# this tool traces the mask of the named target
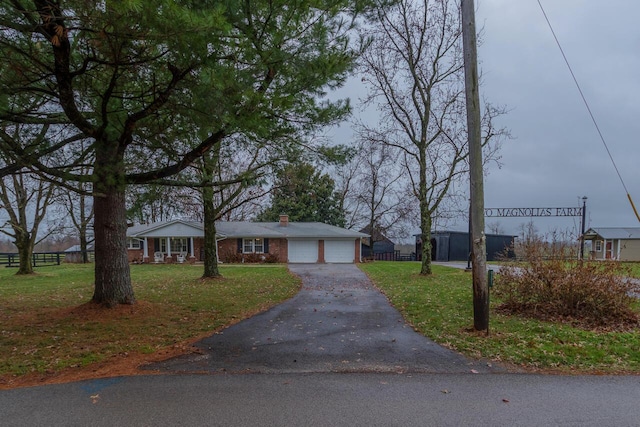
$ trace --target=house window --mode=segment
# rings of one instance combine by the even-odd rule
[[[175,253],[188,252],[187,248],[188,242],[188,238],[170,238],[170,243],[171,253]],[[167,253],[167,239],[160,239],[160,250],[165,253]]]
[[[262,238],[248,239],[244,238],[243,241],[243,253],[264,253],[264,242]]]
[[[595,251],[597,252],[601,252],[602,250],[602,244],[603,242],[599,240],[598,239],[595,243]]]
[[[131,238],[129,238],[127,244],[128,242],[128,249],[140,249],[141,247],[141,241],[137,239]]]

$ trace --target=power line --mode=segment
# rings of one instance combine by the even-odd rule
[[[548,25],[553,36],[565,62],[587,110],[610,159],[622,185],[633,210],[638,220],[640,221],[640,216],[638,213],[628,190],[610,151],[608,145],[592,112],[588,102],[581,88],[569,62],[559,41],[559,40],[543,7],[540,0],[536,0]]]

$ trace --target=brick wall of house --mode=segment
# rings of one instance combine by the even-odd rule
[[[142,263],[143,261],[143,254],[144,252],[142,248],[140,249],[128,249],[127,254],[129,263]]]
[[[202,238],[193,238],[193,243],[194,251],[193,255],[194,257],[194,261],[204,261],[204,239]]]
[[[279,239],[269,238],[269,249],[268,253],[275,256],[278,260],[278,262],[286,263],[288,254],[287,249],[287,243],[286,239]],[[231,239],[225,239],[218,242],[219,258],[222,260],[226,259],[231,255],[238,254],[238,239],[233,238]]]
[[[230,255],[238,252],[237,247],[237,239],[225,239],[218,242],[218,256],[220,260],[227,259]]]
[[[288,263],[288,245],[286,239],[269,239],[269,253],[277,257],[278,261],[284,263]]]
[[[318,263],[325,263],[325,255],[324,244],[324,240],[320,239],[318,242]]]

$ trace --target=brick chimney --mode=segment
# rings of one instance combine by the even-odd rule
[[[289,218],[288,215],[282,214],[279,217],[279,225],[282,227],[287,227],[289,222]]]

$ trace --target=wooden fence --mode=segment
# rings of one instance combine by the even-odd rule
[[[33,267],[37,267],[54,265],[58,265],[65,260],[66,252],[40,252],[32,254],[32,263]],[[0,265],[4,265],[6,267],[19,267],[19,257],[17,253],[0,253]]]

